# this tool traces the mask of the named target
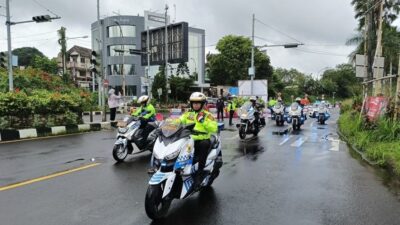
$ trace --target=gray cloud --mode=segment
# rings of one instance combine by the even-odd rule
[[[254,12],[257,19],[306,44],[297,49],[267,48],[273,66],[298,69],[306,73],[316,73],[325,67],[347,62],[347,55],[355,48],[351,46],[344,46],[345,41],[355,34],[356,22],[353,9],[348,0],[305,0],[301,1],[287,0],[206,0],[171,0],[167,1],[153,0],[142,1],[138,0],[101,0],[101,17],[114,15],[118,13],[125,15],[143,15],[143,11],[151,9],[163,12],[166,1],[170,7],[169,13],[174,19],[174,3],[176,7],[176,21],[188,21],[190,25],[206,30],[206,45],[215,44],[223,35],[232,34],[247,36],[251,36],[251,17]],[[11,0],[12,21],[26,20],[36,15],[50,14],[47,10],[35,3],[37,1],[63,18],[50,23],[17,25],[12,27],[13,41],[13,48],[25,46],[34,46],[50,57],[56,56],[59,50],[56,31],[62,26],[67,27],[67,36],[71,37],[85,35],[90,35],[90,24],[97,19],[96,1],[71,0],[67,1],[45,0]],[[256,44],[280,44],[294,42],[294,40],[258,22],[255,26],[256,30],[255,35],[264,39],[256,39]],[[68,40],[69,47],[75,44],[90,47],[90,39],[77,40]],[[6,35],[3,31],[0,37],[0,49],[6,49]],[[208,47],[206,51],[215,51],[213,47]],[[0,23],[4,24],[5,18],[1,17]],[[1,14],[5,14],[5,9],[1,8]]]

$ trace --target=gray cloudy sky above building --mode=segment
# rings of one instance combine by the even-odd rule
[[[318,74],[326,67],[333,67],[338,64],[348,62],[347,56],[355,47],[345,45],[346,40],[355,35],[357,22],[354,18],[354,11],[349,0],[245,0],[167,0],[100,0],[100,11],[101,17],[112,16],[117,14],[126,15],[143,15],[144,10],[163,12],[165,3],[168,3],[170,8],[169,13],[172,19],[176,18],[176,22],[187,21],[190,26],[206,29],[206,51],[215,52],[215,45],[219,39],[225,35],[231,34],[247,36],[251,36],[251,28],[252,14],[254,13],[259,21],[255,25],[256,45],[293,43],[297,40],[303,42],[305,45],[295,49],[273,48],[267,48],[267,52],[274,67],[295,68],[308,74]],[[36,24],[32,23],[16,25],[12,27],[13,48],[28,46],[37,48],[49,57],[55,57],[59,51],[59,46],[57,42],[57,30],[62,26],[67,27],[67,37],[89,35],[88,39],[76,39],[68,41],[68,47],[79,45],[91,48],[90,29],[90,24],[97,19],[96,0],[71,0],[67,1],[51,0],[10,0],[12,21],[21,21],[30,19],[32,16],[48,14],[52,15],[49,10],[62,17],[62,19],[47,23]],[[4,26],[0,38],[0,50],[6,50],[6,27]],[[4,0],[0,14],[5,15]],[[5,24],[5,18],[0,16],[0,23]]]

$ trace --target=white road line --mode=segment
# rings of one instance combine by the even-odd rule
[[[281,143],[278,144],[281,145],[285,144],[288,140],[292,138],[294,136],[288,136],[285,138],[284,139]]]
[[[328,150],[332,151],[339,151],[340,141],[341,140],[331,140],[332,147]]]
[[[304,137],[299,137],[301,138],[297,139],[298,140],[290,145],[293,147],[299,147],[309,138],[306,137],[302,138]]]
[[[315,121],[313,121],[312,123],[311,121],[310,128],[312,128]]]

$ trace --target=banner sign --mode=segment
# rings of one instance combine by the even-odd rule
[[[383,116],[386,111],[387,106],[388,104],[388,100],[384,97],[369,97],[366,99],[365,110],[366,114],[369,120],[372,121],[376,120],[377,119],[381,116]]]

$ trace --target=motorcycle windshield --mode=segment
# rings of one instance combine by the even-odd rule
[[[275,109],[280,109],[282,106],[283,105],[279,102],[275,104],[277,105],[274,106]]]
[[[292,103],[291,106],[291,111],[297,111],[299,106],[298,103]]]
[[[243,104],[240,108],[240,113],[243,114],[251,111],[252,109],[253,111],[253,107],[251,102],[247,102]]]
[[[162,135],[167,138],[171,137],[172,136],[176,133],[181,129],[183,125],[181,123],[179,119],[167,119],[162,123],[160,127]]]

